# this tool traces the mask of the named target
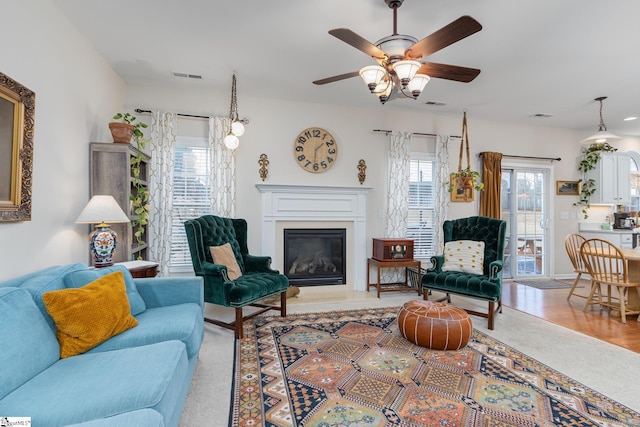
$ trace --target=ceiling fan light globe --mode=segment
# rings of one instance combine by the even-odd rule
[[[373,93],[378,85],[382,82],[385,75],[386,75],[386,71],[383,67],[376,65],[368,66],[362,68],[359,73],[364,82],[368,87],[371,92]]]
[[[392,65],[394,71],[398,77],[402,85],[402,87],[406,87],[416,74],[421,66],[422,65],[419,61],[407,60],[403,60],[397,62]]]
[[[238,137],[243,135],[245,131],[245,128],[243,123],[239,121],[234,121],[231,125],[232,133]]]
[[[415,74],[414,76],[408,84],[408,88],[411,92],[414,98],[414,99],[418,97],[424,89],[430,80],[430,76],[423,74]]]
[[[239,138],[235,135],[231,133],[224,138],[224,144],[228,149],[232,150],[236,149],[239,145]]]

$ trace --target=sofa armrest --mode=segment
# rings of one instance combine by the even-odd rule
[[[432,265],[431,267],[426,270],[429,272],[440,272],[442,267],[444,263],[444,255],[435,255],[430,258]]]
[[[167,277],[134,279],[135,284],[147,307],[150,308],[174,305],[186,303],[195,303],[204,308],[204,294],[203,277]]]
[[[244,256],[245,270],[248,272],[261,272],[278,273],[280,272],[271,268],[271,257],[267,256],[258,256],[247,254]]]
[[[501,273],[503,268],[503,261],[501,260],[495,260],[489,264],[489,278],[493,280],[497,279],[499,277],[499,273]]]

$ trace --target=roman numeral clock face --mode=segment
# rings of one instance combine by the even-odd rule
[[[327,131],[321,128],[314,127],[303,130],[299,133],[294,143],[294,158],[299,165],[305,170],[312,173],[320,173],[329,170],[334,164],[337,159],[338,151],[338,146],[333,136]]]

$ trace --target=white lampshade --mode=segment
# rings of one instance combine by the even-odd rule
[[[583,144],[602,143],[620,139],[622,138],[605,130],[601,130],[579,142]]]
[[[229,133],[224,139],[224,143],[227,148],[231,150],[232,150],[236,149],[239,145],[239,138],[232,133]]]
[[[403,60],[397,62],[393,64],[393,68],[401,82],[404,88],[414,76],[422,65],[419,61],[409,60]]]
[[[231,125],[232,133],[238,137],[242,136],[245,132],[245,128],[243,123],[239,121],[234,121]]]
[[[381,103],[384,104],[388,100],[390,96],[394,86],[390,80],[386,80],[388,81],[383,81],[378,84],[375,91]]]
[[[408,88],[411,92],[414,98],[417,98],[423,90],[425,86],[429,83],[430,79],[429,75],[421,74],[415,74],[409,83]]]
[[[120,207],[112,195],[95,195],[90,200],[80,214],[75,222],[81,224],[123,223],[131,221],[126,214]]]
[[[360,76],[368,87],[371,92],[375,90],[377,85],[381,82],[385,75],[386,71],[382,66],[375,65],[363,67],[359,72]]]

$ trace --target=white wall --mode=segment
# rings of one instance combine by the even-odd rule
[[[360,158],[365,159],[367,166],[367,177],[365,185],[373,188],[368,197],[367,238],[384,237],[386,204],[386,152],[389,140],[384,134],[374,133],[372,129],[389,129],[416,132],[461,135],[462,112],[456,117],[404,112],[390,112],[372,100],[372,107],[366,110],[309,103],[300,103],[271,99],[258,99],[242,93],[242,77],[238,75],[238,95],[239,115],[251,119],[237,151],[237,216],[246,218],[249,224],[249,246],[251,252],[258,253],[261,241],[260,230],[259,193],[254,184],[260,182],[258,160],[260,153],[266,153],[270,161],[267,182],[272,184],[341,185],[358,185],[356,164]],[[471,109],[468,114],[472,169],[478,167],[478,153],[482,151],[495,151],[513,155],[549,157],[561,157],[561,161],[553,163],[553,180],[576,180],[580,178],[577,167],[581,146],[578,141],[585,137],[584,132],[544,127],[524,126],[476,120]],[[128,86],[126,103],[129,110],[137,108],[156,109],[194,114],[227,116],[229,94],[198,90],[194,83],[194,90],[175,91],[154,87]],[[295,136],[302,130],[314,126],[322,127],[332,132],[339,144],[339,158],[334,167],[326,173],[312,174],[301,169],[293,160],[292,148]],[[571,206],[577,197],[553,197],[553,211],[551,222],[554,233],[552,255],[556,261],[553,274],[570,274],[572,270],[564,248],[564,237],[571,232],[577,232],[581,209]],[[449,218],[478,214],[478,196],[473,203],[451,203],[449,210]],[[198,124],[191,120],[180,120],[179,131],[187,124],[192,131],[206,136],[206,120]],[[450,169],[457,169],[460,139],[454,139],[450,147]],[[417,148],[431,144],[428,139],[416,138],[412,145]],[[625,150],[640,146],[637,140],[625,140]],[[560,211],[576,213],[571,220],[560,219]]]
[[[0,71],[36,93],[32,203],[32,220],[25,222],[0,222],[0,280],[13,277],[51,265],[89,261],[87,237],[89,231],[87,225],[77,225],[73,223],[89,198],[89,173],[88,168],[89,142],[96,140],[106,141],[109,131],[107,125],[114,113],[122,109],[125,93],[124,83],[49,0],[13,0],[3,2],[0,17],[0,37],[3,41],[0,59]]]
[[[27,273],[50,265],[89,261],[86,238],[89,227],[73,224],[89,197],[88,145],[90,141],[110,142],[107,125],[113,113],[138,107],[190,113],[228,115],[229,93],[215,93],[199,90],[196,83],[191,91],[168,91],[163,88],[136,86],[126,87],[122,81],[49,0],[4,1],[0,21],[0,34],[4,41],[0,58],[0,71],[36,92],[32,222],[0,223],[0,280]],[[237,152],[238,188],[237,214],[249,220],[251,251],[260,249],[259,213],[256,208],[259,197],[255,184],[260,182],[257,163],[260,153],[266,153],[271,161],[267,182],[319,185],[358,185],[356,164],[360,158],[365,159],[368,167],[366,185],[373,188],[368,199],[368,238],[384,236],[385,185],[387,136],[371,132],[375,128],[460,135],[461,116],[450,117],[419,113],[393,113],[373,101],[370,109],[356,109],[310,103],[295,103],[272,99],[256,99],[242,92],[242,73],[238,74],[239,113],[251,119]],[[469,127],[473,160],[480,151],[495,151],[516,155],[562,157],[562,162],[554,162],[554,179],[578,180],[577,163],[580,147],[576,142],[586,136],[583,132],[476,120],[469,109]],[[309,174],[294,164],[292,153],[293,138],[301,129],[317,125],[329,129],[340,142],[340,154],[337,164],[326,174]],[[573,197],[555,197],[552,222],[555,232],[556,274],[570,273],[570,267],[564,251],[563,239],[566,234],[577,230],[576,220],[560,220],[560,211],[580,211],[572,206]],[[453,218],[477,213],[477,202],[451,204],[449,216]],[[620,142],[621,150],[639,151],[640,141],[634,137]],[[458,140],[451,145],[451,169],[457,168]],[[188,126],[204,134],[202,122],[192,121]],[[426,140],[416,140],[414,145],[429,144]]]

